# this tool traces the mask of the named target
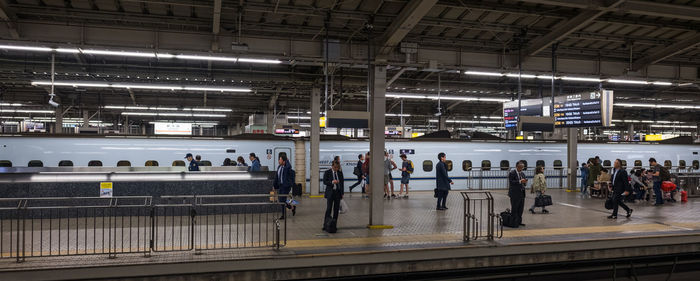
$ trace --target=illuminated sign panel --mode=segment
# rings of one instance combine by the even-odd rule
[[[572,94],[555,98],[554,108],[555,126],[558,127],[604,127],[611,126],[613,96],[613,92],[608,90],[603,90],[594,92],[582,94]]]
[[[154,123],[154,134],[159,135],[192,135],[192,123],[177,123],[157,122]]]

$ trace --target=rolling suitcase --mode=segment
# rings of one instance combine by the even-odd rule
[[[501,221],[502,225],[504,226],[513,228],[518,227],[515,223],[513,218],[512,214],[509,209],[506,209],[506,211],[500,213]]]

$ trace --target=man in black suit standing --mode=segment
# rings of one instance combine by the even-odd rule
[[[334,234],[337,230],[337,223],[341,199],[343,198],[344,192],[344,179],[342,171],[340,169],[340,163],[337,161],[333,161],[331,169],[327,170],[324,174],[323,180],[325,187],[325,194],[324,196],[327,200],[327,206],[324,219],[323,230]]]
[[[516,165],[516,169],[511,171],[509,174],[509,188],[508,195],[510,198],[513,223],[514,227],[522,226],[526,226],[522,222],[522,215],[524,210],[525,192],[525,187],[527,183],[527,179],[522,171],[524,169],[524,165],[520,160]]]
[[[625,169],[622,169],[620,159],[616,159],[614,163],[614,169],[612,175],[612,190],[613,212],[611,216],[608,216],[609,219],[617,219],[618,210],[620,206],[624,209],[627,213],[626,217],[629,218],[634,210],[630,209],[623,201],[624,197],[630,194],[631,186],[628,180],[628,175]]]

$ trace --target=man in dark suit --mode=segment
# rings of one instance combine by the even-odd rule
[[[625,169],[622,169],[620,160],[616,159],[614,163],[614,169],[612,175],[612,190],[613,212],[611,216],[608,216],[609,219],[617,219],[618,209],[621,206],[627,213],[626,217],[628,218],[632,215],[633,210],[628,207],[623,201],[624,197],[630,194],[631,187],[628,180],[628,175]]]
[[[453,181],[449,178],[447,170],[446,159],[446,154],[441,152],[438,155],[439,162],[436,165],[436,188],[437,202],[437,206],[436,210],[447,210],[446,203],[446,199],[453,183]]]
[[[508,195],[510,198],[513,223],[514,227],[522,226],[526,226],[522,222],[522,215],[524,210],[525,192],[525,187],[527,183],[527,179],[522,171],[524,168],[524,164],[519,161],[516,165],[516,169],[511,171],[509,174],[509,188]]]
[[[323,231],[331,232],[332,233],[336,231],[340,202],[344,194],[344,179],[342,171],[340,169],[340,162],[334,161],[331,168],[324,173],[323,181],[325,186],[325,194],[324,196],[327,200],[327,206],[324,219],[323,227]]]
[[[279,165],[277,169],[276,176],[272,186],[276,189],[279,195],[279,202],[285,203],[285,207],[292,210],[292,214],[295,215],[296,211],[296,206],[292,206],[291,204],[287,203],[287,196],[290,192],[294,183],[294,179],[292,175],[292,170],[287,157],[286,158],[286,154],[280,154],[278,160]],[[279,219],[285,219],[286,212],[285,211]]]

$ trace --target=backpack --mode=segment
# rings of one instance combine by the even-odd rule
[[[360,167],[360,166],[355,165],[357,166],[354,167],[353,174],[357,176],[361,176],[362,175],[362,171]]]
[[[411,174],[414,172],[414,165],[412,161],[410,160],[408,160],[409,166],[407,169],[407,171],[410,175]]]
[[[671,177],[669,170],[667,168],[660,165],[657,166],[661,169],[659,169],[659,177],[661,181],[670,181]]]

